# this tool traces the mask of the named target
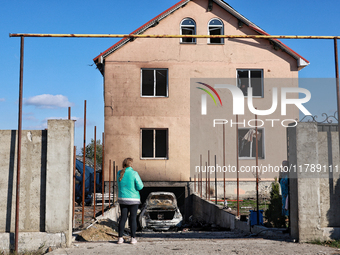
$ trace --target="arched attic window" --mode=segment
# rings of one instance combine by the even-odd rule
[[[211,35],[224,35],[224,29],[223,22],[219,19],[215,18],[211,20],[210,19],[208,26],[208,34]],[[223,44],[224,42],[224,38],[209,38],[208,41],[208,43],[215,44]]]
[[[196,35],[196,24],[194,20],[190,18],[186,18],[184,19],[183,19],[180,26],[181,34],[182,35]],[[181,43],[196,43],[196,38],[181,38]]]

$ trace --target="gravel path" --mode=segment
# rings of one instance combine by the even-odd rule
[[[265,239],[260,237],[249,237],[241,233],[228,231],[230,232],[193,232],[171,233],[140,233],[137,238],[138,242],[135,246],[128,243],[119,245],[112,241],[108,242],[74,242],[71,248],[62,249],[58,249],[48,254],[140,254],[193,254],[197,255],[202,254],[267,254],[273,255],[278,254],[340,254],[340,249],[331,248],[318,245],[293,243],[287,236],[274,240]]]

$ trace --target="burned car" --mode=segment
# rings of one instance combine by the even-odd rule
[[[151,192],[147,198],[145,203],[142,208],[139,218],[140,227],[163,231],[172,228],[180,227],[182,223],[183,218],[177,206],[177,202],[175,194],[171,192]]]

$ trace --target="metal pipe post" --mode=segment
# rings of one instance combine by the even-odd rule
[[[119,192],[118,189],[118,178],[116,178],[116,182],[117,192],[117,201],[118,199]],[[116,171],[115,175],[117,176],[118,172],[118,164],[116,167]]]
[[[194,192],[196,192],[196,175],[194,175]]]
[[[104,176],[105,178],[104,171],[105,162],[104,157],[105,148],[104,131],[102,134],[102,216],[104,213],[104,206],[105,198],[104,200],[105,185]]]
[[[111,193],[111,160],[109,160],[109,209],[111,206],[111,195],[110,197]]]
[[[210,150],[208,150],[208,166],[207,170],[208,178],[208,200],[210,200],[210,171],[208,175],[208,170],[210,167]]]
[[[75,190],[76,174],[76,146],[74,146],[74,154],[73,163],[74,161],[73,168],[73,206],[72,211],[73,209],[72,214],[72,226],[75,227],[74,225],[75,217]]]
[[[334,38],[334,43],[335,59],[336,83],[337,101],[338,122],[338,126],[339,146],[340,148],[340,117],[339,119],[340,113],[340,97],[339,80],[339,75],[338,58],[338,51],[337,40],[338,39]]]
[[[96,218],[96,180],[97,182],[96,177],[96,155],[97,151],[96,146],[96,125],[94,128],[94,194],[93,201],[94,207],[93,214],[93,218]]]
[[[208,178],[207,172],[208,174],[207,168],[208,170],[207,161],[206,164],[206,177],[205,181],[206,187],[206,201],[208,198],[208,180],[207,182]]]
[[[236,154],[237,170],[237,216],[240,216],[239,203],[239,149],[238,132],[238,115],[236,115]]]
[[[200,173],[200,196],[202,199],[202,174],[203,174],[202,170],[203,164],[202,159],[202,155],[200,155],[200,168],[201,166]]]
[[[215,156],[215,204],[217,204],[217,173],[216,168],[217,170],[216,166],[217,168],[216,159],[216,154]]]
[[[84,133],[83,150],[83,170],[82,187],[82,225],[84,225],[84,213],[85,207],[84,209],[85,203],[85,172],[86,156],[85,158],[86,152],[86,100],[84,100]]]
[[[259,181],[258,164],[258,136],[257,119],[257,115],[255,114],[255,130],[256,148],[256,192],[257,210],[257,224],[260,225],[260,220],[259,222],[260,217],[259,206]]]
[[[226,166],[225,157],[225,123],[223,123],[223,167]],[[225,202],[226,198],[226,188],[225,175],[225,171],[223,171],[223,179],[224,195],[224,199],[223,203]]]
[[[21,36],[20,51],[20,68],[19,89],[19,105],[18,120],[18,124],[17,157],[17,170],[16,191],[16,211],[15,215],[16,219],[15,220],[15,251],[18,252],[19,227],[19,223],[20,195],[20,181],[21,159],[21,147],[22,125],[22,112],[23,90],[23,75],[24,53],[24,38],[25,37]]]
[[[116,172],[116,168],[115,161],[113,161],[113,207],[115,203],[115,197],[116,193],[115,190]]]
[[[68,120],[71,120],[71,107],[68,107]]]

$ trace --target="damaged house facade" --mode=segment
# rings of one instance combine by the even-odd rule
[[[149,193],[154,191],[175,192],[179,206],[183,206],[188,195],[192,192],[194,177],[199,175],[194,168],[210,161],[210,165],[214,165],[214,154],[219,165],[223,164],[222,146],[222,125],[218,125],[213,129],[213,119],[205,121],[201,113],[201,97],[205,92],[195,87],[208,88],[200,83],[208,84],[209,79],[213,79],[210,85],[214,87],[214,82],[227,83],[241,88],[247,102],[247,91],[243,91],[242,84],[253,89],[253,104],[257,109],[264,110],[271,108],[273,99],[272,93],[275,85],[279,94],[283,87],[298,87],[298,72],[310,63],[277,39],[166,38],[140,38],[136,39],[124,38],[96,57],[94,61],[104,78],[105,127],[105,169],[108,169],[109,159],[115,160],[120,165],[124,158],[131,156],[134,160],[134,167],[139,173],[145,185],[142,196],[145,200]],[[130,34],[209,35],[268,35],[266,32],[247,19],[222,0],[182,0]],[[258,131],[259,163],[263,165],[280,166],[282,161],[287,158],[286,128],[280,124],[283,119],[296,120],[299,116],[299,109],[293,105],[288,105],[286,115],[282,116],[279,102],[277,110],[268,116],[259,116],[264,122]],[[255,165],[255,138],[248,135],[253,132],[247,122],[255,117],[245,104],[245,115],[240,115],[238,121],[247,125],[239,125],[239,136],[236,140],[236,125],[229,126],[231,121],[237,121],[231,110],[218,117],[229,121],[225,128],[225,165],[236,166],[237,149],[237,140],[239,149],[239,165],[245,167]],[[240,196],[248,196],[255,192],[254,175],[250,173],[241,173]],[[236,173],[226,173],[227,183],[227,197],[236,196]],[[224,109],[232,109],[233,103],[231,93],[226,90],[216,89],[222,99]],[[272,173],[261,177],[261,183],[270,183],[278,173]],[[208,114],[221,107],[216,105],[208,95]],[[275,79],[288,79],[284,82],[271,83],[267,81]],[[264,119],[279,119],[274,124]],[[299,98],[297,93],[290,98]],[[223,180],[220,173],[217,180]],[[221,187],[218,194],[224,194]],[[211,155],[208,160],[208,149]],[[197,96],[197,100],[192,97]]]

